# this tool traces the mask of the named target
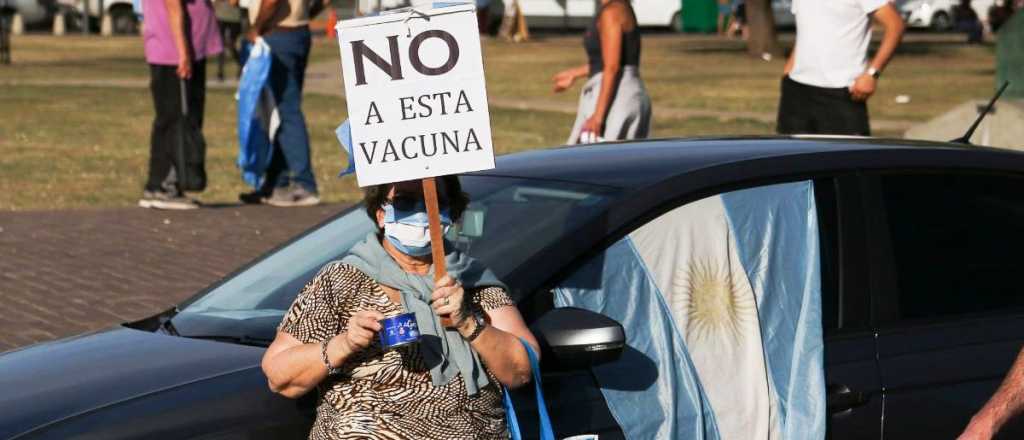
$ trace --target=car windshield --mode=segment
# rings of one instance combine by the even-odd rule
[[[502,279],[535,253],[552,243],[556,242],[605,209],[618,191],[613,188],[556,181],[487,176],[461,176],[462,187],[470,196],[471,202],[459,223],[450,228],[446,237],[459,248],[488,265]],[[206,293],[191,300],[173,320],[173,325],[183,336],[272,339],[276,327],[299,291],[324,265],[343,256],[349,248],[373,231],[374,227],[360,205],[263,258]]]

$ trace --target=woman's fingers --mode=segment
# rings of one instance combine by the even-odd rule
[[[384,316],[380,312],[365,310],[357,313],[352,320],[356,327],[367,329],[370,331],[379,331],[382,327],[379,321],[384,319]]]
[[[457,285],[456,280],[450,275],[446,275],[435,282],[435,288],[449,287]]]

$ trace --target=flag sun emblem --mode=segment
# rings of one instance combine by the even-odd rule
[[[710,338],[718,339],[727,338],[739,343],[744,337],[744,327],[755,321],[756,306],[753,294],[746,281],[744,272],[736,273],[728,265],[722,264],[709,258],[696,258],[676,271],[673,287],[686,318],[685,335],[688,342],[701,341]]]

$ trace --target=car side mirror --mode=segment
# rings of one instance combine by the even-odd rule
[[[588,310],[571,307],[551,309],[533,323],[531,329],[541,346],[542,352],[542,361],[546,367],[556,370],[567,370],[582,369],[616,360],[620,357],[625,346],[625,334],[622,325],[610,318]]]

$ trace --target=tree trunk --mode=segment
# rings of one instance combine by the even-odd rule
[[[777,40],[773,14],[770,0],[746,0],[746,11],[749,24],[749,38],[747,44],[749,54],[759,57],[764,57],[766,53],[773,57],[783,55]],[[819,1],[829,1],[827,0],[816,0]]]

